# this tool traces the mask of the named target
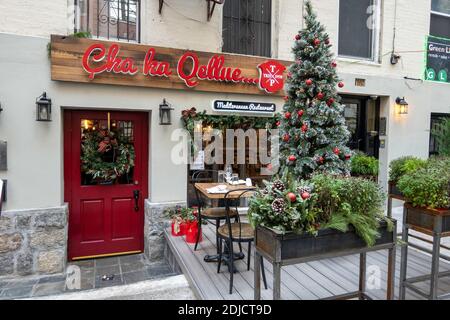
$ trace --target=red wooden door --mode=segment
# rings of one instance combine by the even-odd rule
[[[144,201],[148,196],[148,117],[147,113],[131,112],[84,111],[65,111],[64,116],[64,152],[65,200],[69,205],[69,235],[68,256],[70,260],[77,259],[128,253],[143,252],[144,212]],[[85,154],[87,140],[93,142],[93,146],[97,145],[97,139],[102,140],[105,135],[109,137],[105,140],[115,147],[107,147],[108,152],[101,153],[102,161],[111,163],[115,166],[121,154],[119,147],[127,146],[128,150],[134,150],[134,157],[131,152],[127,153],[129,172],[120,171],[116,178],[97,177],[82,165],[81,156]],[[134,166],[128,159],[134,159]],[[92,135],[96,138],[89,140]]]

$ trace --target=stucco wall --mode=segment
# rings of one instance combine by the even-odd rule
[[[0,115],[0,139],[8,141],[8,171],[0,171],[0,178],[8,179],[8,201],[3,209],[35,208],[59,205],[63,202],[63,169],[62,108],[103,108],[148,111],[151,116],[150,129],[150,202],[157,202],[185,200],[187,179],[186,166],[173,164],[170,159],[172,149],[179,141],[171,141],[172,130],[182,127],[180,119],[181,110],[193,106],[200,110],[208,110],[211,114],[211,102],[215,99],[224,99],[244,101],[276,102],[279,108],[284,101],[280,98],[259,96],[212,93],[190,92],[183,90],[166,90],[117,86],[56,82],[50,80],[50,61],[47,55],[47,39],[0,34],[0,47],[6,50],[0,50],[0,98],[4,110]],[[35,121],[35,99],[45,90],[53,102],[52,122],[44,123]],[[172,126],[159,126],[158,106],[164,98],[176,109],[172,113],[174,121]]]
[[[377,75],[400,78],[404,76],[422,77],[423,72],[424,46],[425,36],[429,33],[431,0],[383,0],[381,7],[380,39],[379,44],[380,61],[369,63],[356,60],[340,59],[339,71],[345,73]],[[221,51],[222,43],[222,6],[217,6],[210,22],[206,18],[206,0],[165,0],[162,15],[158,13],[159,1],[141,0],[142,8],[141,43],[214,52]],[[48,37],[52,34],[64,34],[73,32],[73,0],[24,0],[10,1],[0,0],[0,12],[9,12],[0,16],[0,32],[27,35]],[[290,60],[293,37],[302,25],[303,4],[305,0],[272,0],[272,57]],[[314,0],[313,4],[320,20],[326,27],[333,43],[337,49],[339,0]],[[397,65],[392,66],[389,61],[392,48],[394,24],[395,2],[397,2],[396,27],[397,31],[395,45],[402,58]]]

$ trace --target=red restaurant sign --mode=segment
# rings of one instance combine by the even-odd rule
[[[132,79],[136,78],[136,86],[177,88],[180,81],[185,87],[206,91],[249,93],[253,94],[258,92],[281,95],[284,85],[284,73],[286,69],[287,62],[259,58],[225,54],[216,54],[158,47],[151,47],[139,45],[121,44],[102,41],[94,41],[87,39],[75,39],[67,37],[52,36],[52,80],[58,80],[117,84],[133,85]],[[64,62],[68,50],[74,50],[73,44],[80,41],[80,45],[87,44],[81,52],[77,49],[75,55],[80,55],[80,65],[85,76],[73,70],[65,71],[61,68],[73,69],[73,62]],[[74,79],[67,78],[69,73],[74,74]],[[120,83],[115,83],[114,78],[120,79]],[[169,83],[177,82],[177,86]],[[214,87],[211,83],[218,83]],[[144,79],[149,83],[143,83]]]

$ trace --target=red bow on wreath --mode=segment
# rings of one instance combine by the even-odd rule
[[[182,113],[182,118],[185,119],[192,118],[196,116],[197,114],[196,109],[195,107],[191,107],[193,108],[183,110]]]

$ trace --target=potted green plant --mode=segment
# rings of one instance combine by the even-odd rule
[[[350,164],[351,175],[356,177],[360,177],[372,180],[376,182],[378,179],[379,161],[375,157],[366,155],[365,153],[358,151],[354,151],[354,155],[351,157]]]
[[[391,161],[389,165],[389,189],[388,193],[399,199],[403,199],[403,193],[398,189],[397,184],[401,177],[406,174],[414,172],[421,168],[425,167],[428,161],[411,156],[404,156]]]
[[[415,171],[404,174],[398,181],[397,186],[404,196],[406,202],[405,205],[406,212],[409,217],[415,216],[434,215],[438,214],[443,216],[450,215],[450,158],[432,158],[426,164],[426,166]],[[426,225],[426,219],[422,218],[414,222],[423,227],[430,228]],[[448,231],[450,231],[450,219],[449,224]]]
[[[384,196],[377,184],[370,180],[353,177],[346,177],[323,174],[313,175],[310,181],[301,181],[291,178],[285,177],[269,182],[265,182],[265,187],[258,190],[256,194],[250,201],[248,214],[249,219],[256,229],[256,245],[263,249],[268,255],[285,259],[294,259],[305,256],[317,254],[330,253],[388,243],[395,241],[393,221],[384,217],[382,207]]]

